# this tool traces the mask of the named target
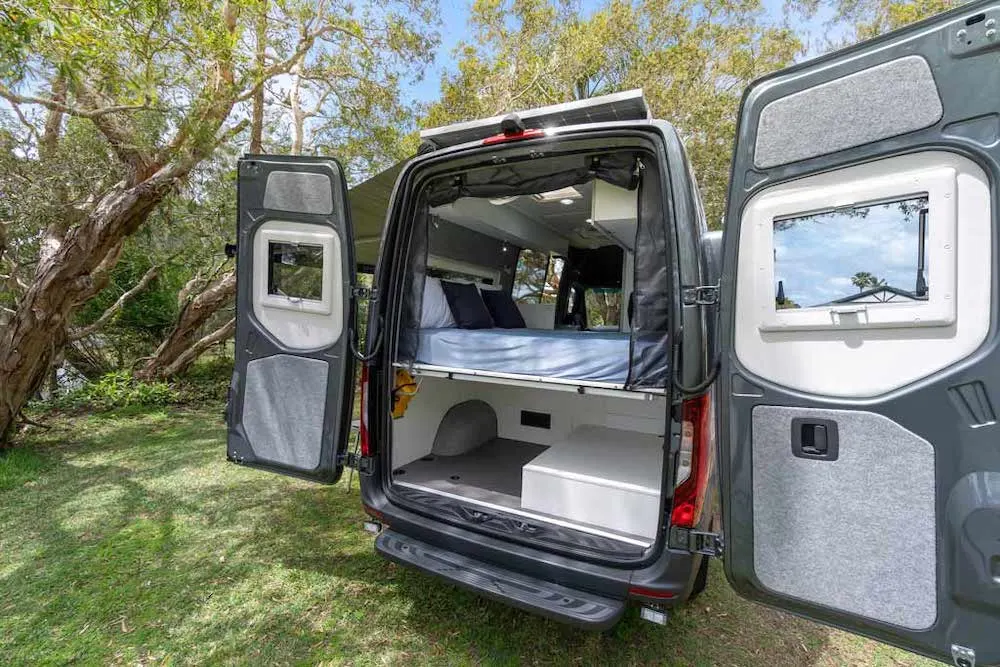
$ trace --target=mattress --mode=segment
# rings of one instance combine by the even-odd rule
[[[572,330],[500,329],[473,330],[453,328],[420,329],[417,362],[436,366],[563,379],[625,384],[628,376],[630,353],[630,337],[628,333],[617,332],[584,332]]]

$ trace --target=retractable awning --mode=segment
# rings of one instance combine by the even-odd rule
[[[374,265],[376,262],[390,198],[395,182],[406,161],[402,161],[348,190],[348,196],[355,237],[356,259],[358,265]]]

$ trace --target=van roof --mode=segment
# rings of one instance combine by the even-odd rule
[[[632,120],[648,120],[651,116],[641,88],[612,94],[515,112],[520,118],[527,129],[546,129],[591,123]],[[508,113],[487,118],[468,121],[420,131],[420,140],[431,140],[438,149],[483,139],[498,133],[501,121]]]

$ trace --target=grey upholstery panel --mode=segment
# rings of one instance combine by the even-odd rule
[[[924,128],[936,123],[942,116],[942,104],[934,78],[927,61],[914,54],[851,74],[776,100],[766,105],[760,113],[753,162],[759,168],[768,168],[838,151]]]
[[[314,470],[320,462],[329,363],[321,360],[279,354],[248,362],[247,366],[243,420],[246,435],[257,457],[303,470]]]
[[[264,207],[268,209],[320,215],[330,215],[333,211],[333,191],[329,176],[320,173],[273,171],[268,176],[263,202]]]
[[[452,406],[446,413],[439,424],[432,447],[432,453],[438,456],[456,456],[473,450],[488,442],[497,438],[498,430],[496,413],[488,403],[480,400],[470,400]]]
[[[909,629],[928,629],[936,619],[935,454],[931,444],[884,416],[868,412],[756,406],[752,421],[753,521],[754,568],[759,581],[771,591]],[[793,456],[791,446],[791,421],[796,417],[834,420],[839,429],[839,458],[834,461],[809,460]]]

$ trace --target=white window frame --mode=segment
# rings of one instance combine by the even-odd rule
[[[763,332],[949,326],[955,322],[957,265],[955,247],[957,232],[957,170],[951,166],[941,166],[900,171],[876,178],[839,180],[817,187],[784,189],[763,195],[751,202],[745,212],[750,219],[755,262],[754,301],[758,319],[758,329]],[[833,304],[797,309],[777,309],[775,299],[774,221],[805,216],[837,209],[904,200],[925,195],[928,200],[928,215],[926,249],[927,262],[933,269],[930,280],[928,299],[924,301],[897,301],[882,303]]]
[[[332,310],[333,272],[330,267],[340,267],[339,255],[334,259],[335,250],[334,245],[335,234],[333,230],[311,232],[269,229],[258,232],[259,239],[256,248],[257,253],[256,264],[262,269],[256,272],[256,286],[259,296],[261,306],[329,316]],[[322,269],[321,296],[319,300],[268,293],[268,273],[270,269],[270,243],[280,243],[313,246],[322,248]]]

